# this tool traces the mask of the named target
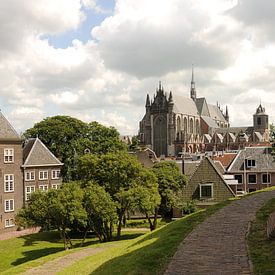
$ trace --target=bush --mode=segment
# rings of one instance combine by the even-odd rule
[[[188,200],[182,210],[184,214],[190,214],[196,212],[197,210],[196,202],[193,200],[189,201]]]

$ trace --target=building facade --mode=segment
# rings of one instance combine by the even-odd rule
[[[253,117],[253,126],[249,127],[230,127],[229,118],[229,114],[227,106],[224,113],[218,103],[217,105],[208,104],[205,98],[198,98],[195,86],[194,75],[192,71],[192,76],[190,93],[190,97],[174,96],[171,91],[169,95],[164,91],[163,87],[160,83],[152,99],[147,95],[145,107],[146,111],[144,116],[139,125],[139,137],[142,145],[155,151],[157,156],[165,155],[166,156],[176,156],[180,153],[188,152],[192,153],[209,151],[228,150],[237,150],[243,148],[252,144],[265,143],[269,141],[269,131],[268,116],[260,103]]]
[[[41,141],[39,138],[29,139],[23,149],[23,160],[24,162],[22,166],[24,179],[24,189],[25,201],[29,200],[31,194],[37,190],[46,191],[52,188],[56,189],[60,188],[61,182],[61,178],[60,173],[62,165],[63,165],[49,150]]]
[[[6,118],[5,118],[0,111],[0,233],[16,230],[15,217],[17,213],[29,198],[31,193],[38,189],[46,191],[50,188],[59,188],[62,181],[60,174],[60,170],[63,164],[58,160],[38,138],[28,140],[23,148],[23,141]]]
[[[6,118],[0,113],[0,182],[0,224],[0,231],[4,230],[8,231],[13,229],[15,225],[14,217],[23,204],[23,184],[21,168],[23,158],[22,157],[22,141],[20,137],[13,128]]]

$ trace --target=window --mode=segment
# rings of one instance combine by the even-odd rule
[[[256,161],[253,159],[246,159],[246,163],[248,168],[252,167],[256,167]]]
[[[47,191],[48,189],[48,185],[39,185],[39,190],[43,191]]]
[[[248,183],[255,184],[257,183],[257,179],[256,174],[249,174],[248,177]]]
[[[242,184],[243,182],[243,177],[240,173],[239,175],[234,175],[235,180],[239,181],[238,182],[238,184]]]
[[[201,184],[200,187],[200,198],[206,199],[207,198],[212,198],[213,196],[213,188],[212,184]]]
[[[31,181],[35,180],[35,172],[33,171],[26,171],[25,174],[25,181]]]
[[[5,150],[4,148],[4,163],[13,163],[14,161],[14,149],[10,148],[6,148]]]
[[[257,117],[257,125],[261,125],[261,117]]]
[[[5,192],[13,192],[14,190],[14,175],[12,174],[4,174],[4,180]]]
[[[262,183],[270,183],[271,182],[271,178],[270,174],[265,173],[263,174],[262,175]]]
[[[6,200],[4,201],[5,207],[5,212],[10,212],[14,211],[14,199],[8,199],[10,200]]]
[[[5,226],[6,228],[15,226],[14,221],[14,219],[10,218],[12,219],[6,219],[5,222]]]
[[[52,184],[52,189],[60,189],[60,184]]]
[[[31,193],[35,192],[35,186],[26,186],[25,191],[25,198],[27,202],[30,198]]]
[[[39,171],[39,180],[47,180],[48,178],[48,171]]]
[[[52,170],[52,179],[59,179],[60,177],[60,170]]]

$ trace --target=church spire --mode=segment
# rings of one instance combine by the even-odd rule
[[[194,68],[192,63],[192,71],[191,84],[190,95],[191,97],[195,102],[196,98],[196,90],[195,86],[194,73]]]

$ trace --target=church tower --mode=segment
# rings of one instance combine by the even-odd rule
[[[196,101],[196,91],[194,77],[194,69],[192,64],[192,75],[191,82],[190,97],[194,100],[192,101]]]
[[[269,121],[268,116],[265,112],[265,108],[260,104],[256,110],[256,112],[253,116],[253,122],[254,130],[255,132],[259,132],[263,135],[265,140],[268,141],[269,129]]]

